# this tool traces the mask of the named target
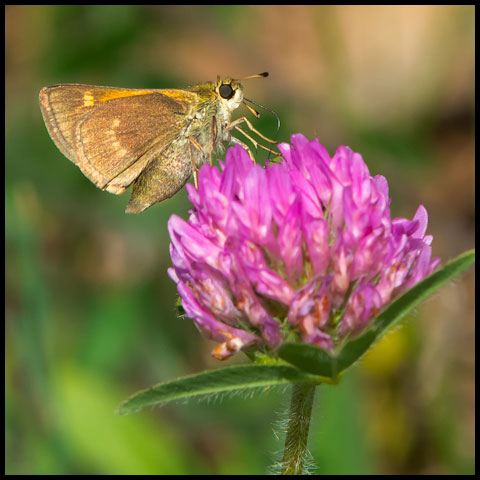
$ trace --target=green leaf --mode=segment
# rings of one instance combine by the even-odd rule
[[[187,376],[155,386],[149,389],[138,392],[121,404],[118,410],[118,414],[126,414],[138,411],[142,408],[149,406],[162,405],[172,401],[186,399],[199,396],[233,392],[240,390],[301,382],[307,382],[320,383],[322,379],[308,374],[288,365],[238,365]]]
[[[374,321],[375,328],[378,334],[382,333],[386,329],[394,325],[414,308],[423,300],[437,290],[447,282],[460,273],[467,269],[475,260],[475,249],[463,253],[429,276],[420,282],[391,303],[388,308],[378,315]]]
[[[337,360],[325,350],[315,346],[307,344],[301,344],[285,343],[279,348],[278,353],[279,357],[306,372],[330,378],[336,378],[338,369]]]
[[[313,345],[305,344],[285,344],[280,347],[278,351],[279,357],[306,372],[324,377],[324,383],[327,383],[327,377],[334,384],[337,380],[339,374],[358,359],[361,355],[367,351],[370,346],[376,339],[376,331],[370,330],[360,337],[350,342],[336,355]]]
[[[339,366],[339,372],[344,370],[351,365],[363,355],[370,347],[374,343],[377,338],[377,333],[373,330],[369,330],[361,336],[353,340],[348,342],[340,352],[337,357]]]
[[[475,260],[475,253],[473,249],[462,254],[420,282],[390,304],[372,323],[372,328],[359,337],[347,343],[338,353],[334,354],[312,345],[302,344],[283,344],[278,351],[279,357],[306,372],[325,377],[336,381],[340,373],[357,361],[386,330],[397,323],[423,300],[437,290],[447,282],[470,266]]]

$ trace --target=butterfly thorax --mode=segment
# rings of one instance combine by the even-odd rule
[[[243,88],[241,84],[230,79],[220,79],[215,82],[209,82],[192,87],[189,91],[195,94],[196,101],[191,103],[189,115],[189,123],[185,132],[187,136],[191,135],[196,139],[203,148],[204,158],[200,159],[199,163],[205,163],[210,155],[220,148],[231,139],[229,125],[231,121],[231,113],[239,106],[243,99]],[[225,98],[222,93],[225,95],[225,88],[229,98]]]

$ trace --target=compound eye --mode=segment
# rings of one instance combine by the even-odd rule
[[[234,91],[230,84],[222,84],[219,88],[219,93],[222,98],[227,99],[231,99],[234,95]]]

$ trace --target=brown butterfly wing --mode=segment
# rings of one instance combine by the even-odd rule
[[[47,87],[40,92],[40,101],[43,115],[50,135],[62,153],[79,166],[82,171],[94,184],[113,193],[122,193],[125,189],[142,171],[179,133],[184,126],[184,119],[189,105],[179,96],[161,94],[161,90],[138,90],[70,84]]]
[[[158,156],[179,134],[185,125],[186,104],[170,98],[160,93],[111,100],[100,105],[93,111],[85,115],[76,125],[74,135],[74,146],[80,166],[85,172],[94,171],[94,175],[88,175],[100,188],[115,192],[115,187],[127,187],[154,158]]]
[[[40,105],[43,117],[48,130],[51,137],[64,155],[75,163],[75,152],[73,149],[73,130],[76,123],[83,115],[92,111],[100,104],[108,100],[110,92],[116,92],[118,99],[140,94],[138,92],[152,93],[154,90],[139,90],[97,86],[78,84],[61,84],[43,88],[40,93]]]

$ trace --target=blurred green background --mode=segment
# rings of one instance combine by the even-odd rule
[[[271,429],[288,401],[288,390],[172,405],[121,418],[114,413],[118,404],[135,391],[174,377],[223,366],[209,356],[213,343],[201,337],[190,320],[176,319],[176,289],[166,272],[169,265],[167,221],[172,212],[186,218],[189,207],[185,191],[137,216],[123,214],[129,195],[115,196],[98,190],[55,147],[44,126],[38,104],[38,93],[44,85],[71,82],[139,88],[180,88],[224,75],[238,77],[269,70],[270,78],[245,82],[246,96],[277,111],[283,121],[278,140],[285,141],[296,131],[321,140],[333,155],[337,145],[346,144],[362,154],[372,173],[385,175],[389,181],[392,215],[411,218],[420,202],[429,211],[429,233],[434,235],[433,253],[446,261],[474,245],[474,6],[6,6],[5,147],[6,279],[6,474],[261,474],[270,466],[272,453],[283,448]],[[472,270],[419,307],[415,316],[386,338],[336,387],[319,388],[309,444],[320,473],[462,474],[474,472],[474,295]],[[264,113],[254,124],[267,135],[275,134],[276,120]],[[245,362],[241,354],[226,363]]]

